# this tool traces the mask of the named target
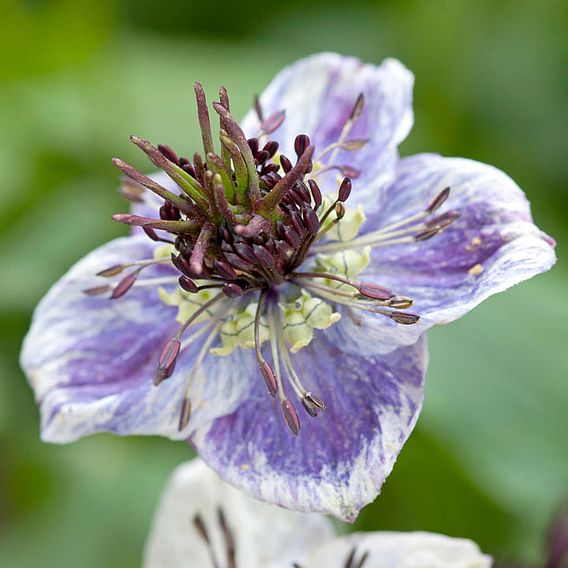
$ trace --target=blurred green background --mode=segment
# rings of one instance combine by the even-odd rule
[[[171,468],[191,455],[186,445],[165,440],[98,435],[68,446],[51,446],[39,442],[37,411],[16,359],[34,305],[61,273],[90,249],[126,231],[108,218],[126,207],[116,192],[118,176],[109,159],[118,155],[147,170],[148,165],[127,139],[132,132],[189,152],[198,142],[192,92],[192,83],[199,78],[213,96],[219,84],[228,86],[236,115],[244,114],[252,99],[282,66],[314,51],[335,50],[378,63],[387,56],[399,57],[416,75],[416,126],[401,150],[406,154],[425,150],[489,161],[509,173],[529,195],[538,224],[558,239],[560,257],[568,241],[567,193],[568,189],[568,5],[564,0],[502,1],[355,0],[266,3],[259,0],[206,2],[133,0],[3,1],[0,22],[0,309],[0,565],[12,567],[137,567],[153,508]],[[499,558],[540,562],[546,525],[557,504],[568,495],[567,264],[561,259],[553,271],[490,300],[462,321],[430,333],[431,356],[426,405],[417,430],[403,452],[382,496],[364,511],[356,525],[359,529],[429,530],[470,537]]]

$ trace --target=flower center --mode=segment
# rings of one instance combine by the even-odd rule
[[[285,422],[294,434],[299,434],[300,420],[285,387],[286,382],[312,418],[325,408],[325,402],[305,388],[290,356],[310,343],[316,329],[325,329],[338,321],[341,315],[332,310],[336,304],[384,315],[397,324],[408,325],[418,322],[420,316],[404,311],[412,305],[412,300],[376,284],[355,279],[367,266],[372,247],[426,240],[443,231],[458,215],[453,210],[432,218],[449,194],[449,187],[437,194],[425,210],[374,232],[356,236],[365,218],[363,208],[347,209],[345,204],[352,191],[352,179],[360,173],[354,168],[336,163],[339,150],[357,151],[368,141],[349,139],[349,133],[363,111],[364,97],[359,95],[337,141],[317,154],[307,135],[301,133],[295,138],[293,159],[279,153],[278,142],[267,139],[284,121],[284,110],[265,117],[258,100],[255,105],[260,124],[258,135],[248,140],[231,114],[227,90],[220,88],[220,101],[212,104],[220,121],[220,153],[215,152],[208,108],[202,86],[196,82],[195,89],[204,154],[195,153],[192,160],[177,155],[168,145],[154,145],[133,135],[130,139],[175,182],[178,191],[172,192],[119,159],[112,160],[128,178],[121,191],[132,201],[141,201],[144,188],[164,199],[157,219],[130,214],[113,215],[114,220],[142,228],[151,240],[164,243],[151,259],[114,266],[100,272],[98,276],[113,277],[132,268],[117,284],[87,289],[91,295],[109,292],[112,299],[119,299],[134,286],[178,284],[172,291],[160,287],[160,297],[165,303],[178,306],[179,329],[163,348],[157,362],[153,384],[158,385],[172,375],[180,352],[206,333],[194,367],[195,373],[209,352],[216,356],[228,355],[237,347],[254,348],[259,367],[271,395],[278,399]],[[149,279],[138,278],[144,268],[158,264],[172,264],[180,276]],[[317,179],[334,171],[340,173],[335,194],[323,196]],[[188,425],[192,404],[187,393],[180,409],[180,432]],[[263,355],[262,343],[269,342],[271,362]],[[188,336],[186,332],[194,323],[196,331]],[[194,373],[188,379],[189,394]]]

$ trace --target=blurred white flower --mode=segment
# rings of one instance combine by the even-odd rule
[[[491,558],[481,553],[477,545],[471,541],[422,532],[405,533],[389,532],[355,533],[339,537],[335,536],[331,522],[323,515],[297,513],[255,500],[236,490],[224,482],[198,458],[178,467],[169,481],[159,504],[146,546],[144,561],[145,568],[412,568],[489,568],[492,564]]]

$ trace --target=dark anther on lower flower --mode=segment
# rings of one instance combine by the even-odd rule
[[[226,89],[220,88],[220,101],[212,104],[220,123],[219,142],[214,141],[205,94],[199,82],[194,85],[204,154],[195,153],[191,159],[177,154],[169,145],[154,145],[133,135],[130,139],[171,179],[170,190],[117,158],[113,162],[127,177],[121,192],[132,202],[144,203],[143,187],[162,199],[158,218],[132,214],[114,214],[113,220],[135,227],[141,227],[149,239],[157,243],[154,258],[115,265],[99,272],[97,276],[111,278],[131,269],[119,282],[84,290],[90,297],[105,294],[116,300],[139,286],[159,286],[164,302],[178,306],[179,328],[158,356],[153,383],[158,385],[172,376],[177,361],[189,344],[206,335],[187,383],[187,393],[203,359],[211,352],[220,357],[237,348],[254,347],[260,372],[271,396],[278,399],[284,421],[292,433],[298,436],[301,423],[292,398],[296,397],[309,416],[316,417],[327,405],[306,389],[290,356],[310,343],[316,330],[327,329],[342,317],[333,308],[359,309],[384,316],[399,325],[417,324],[420,316],[402,311],[412,306],[412,299],[372,282],[353,280],[353,276],[365,270],[372,248],[428,240],[446,229],[459,215],[455,210],[432,216],[449,197],[449,188],[442,189],[421,212],[357,237],[364,216],[361,210],[348,209],[347,204],[358,170],[336,161],[339,151],[355,152],[366,146],[367,140],[348,137],[364,106],[364,96],[358,96],[337,140],[318,153],[306,133],[295,136],[293,157],[281,154],[278,142],[266,138],[284,122],[284,110],[265,117],[258,99],[254,105],[261,124],[256,137],[247,138],[232,115]],[[341,173],[335,193],[323,196],[318,180]],[[180,407],[179,430],[184,430],[190,419],[192,405],[187,394]],[[145,270],[154,267],[154,278],[142,278]],[[268,342],[271,358],[263,355],[264,342]],[[196,330],[187,338],[184,334],[193,323]]]
[[[225,513],[221,507],[217,507],[217,524],[221,537],[223,546],[224,562],[220,562],[217,556],[215,545],[213,544],[217,539],[212,538],[209,530],[202,516],[198,513],[193,519],[193,527],[206,546],[210,557],[212,568],[237,568],[236,553],[236,545],[233,533],[226,519]]]
[[[367,561],[369,557],[369,552],[364,553],[358,557],[357,547],[353,547],[347,558],[343,568],[363,568]]]

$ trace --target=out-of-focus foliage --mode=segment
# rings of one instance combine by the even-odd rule
[[[93,247],[123,232],[109,217],[127,207],[114,191],[118,177],[109,160],[116,154],[145,169],[149,166],[127,141],[132,132],[189,152],[198,144],[191,86],[199,78],[213,97],[221,82],[229,88],[235,110],[241,114],[278,69],[300,56],[320,50],[338,50],[376,63],[388,56],[398,57],[416,73],[416,126],[402,153],[429,150],[491,162],[511,174],[527,192],[540,225],[559,239],[559,257],[568,243],[566,134],[568,130],[568,10],[565,1],[391,1],[287,2],[270,6],[263,2],[196,2],[4,0],[0,22],[0,251],[2,262],[0,288],[0,559],[11,568],[76,566],[137,567],[152,510],[166,477],[176,463],[192,456],[186,445],[159,439],[118,439],[104,434],[61,448],[39,442],[37,411],[16,359],[33,307],[49,286],[74,262]],[[475,538],[486,551],[511,559],[538,559],[546,524],[557,502],[568,493],[568,386],[566,265],[561,261],[553,271],[490,301],[464,320],[431,334],[432,351],[425,409],[416,432],[403,453],[380,498],[362,514],[356,528],[422,529]]]

